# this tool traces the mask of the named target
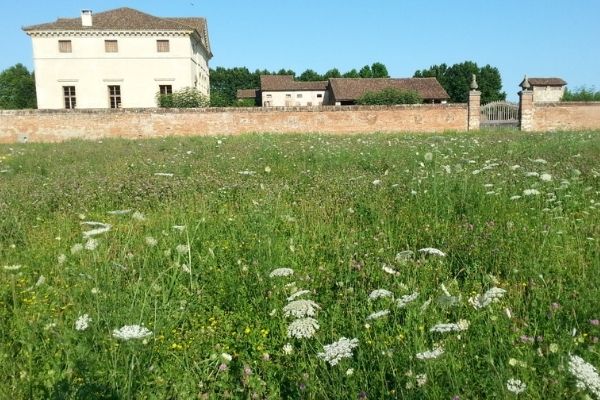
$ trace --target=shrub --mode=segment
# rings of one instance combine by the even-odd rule
[[[357,99],[356,103],[360,105],[385,105],[408,104],[417,104],[422,103],[423,99],[416,91],[407,91],[394,88],[387,88],[377,92],[367,92]]]
[[[581,87],[571,92],[567,87],[561,101],[600,101],[600,91],[594,91],[594,88]]]
[[[174,108],[191,108],[208,107],[210,103],[209,98],[201,93],[196,89],[192,87],[187,87],[170,94],[157,94],[157,102],[159,107]]]

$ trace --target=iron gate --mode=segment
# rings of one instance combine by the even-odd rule
[[[497,101],[495,102],[491,102],[481,107],[481,112],[480,127],[496,127],[500,128],[505,127],[510,127],[519,128],[519,117],[518,104],[502,101]]]

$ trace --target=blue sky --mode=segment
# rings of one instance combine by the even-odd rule
[[[298,73],[310,68],[322,73],[335,66],[342,72],[376,62],[384,63],[392,77],[410,77],[416,70],[442,63],[452,64],[467,60],[474,61],[480,65],[491,64],[499,69],[509,99],[516,99],[518,85],[524,74],[537,77],[562,77],[572,89],[585,85],[600,89],[600,0],[574,0],[569,2],[556,0],[372,0],[368,2],[363,0],[136,0],[31,0],[24,2],[1,0],[0,27],[0,71],[19,62],[32,69],[32,54],[30,38],[21,31],[22,26],[54,21],[58,17],[78,17],[81,9],[92,9],[94,13],[125,6],[158,16],[202,16],[207,18],[214,57],[210,63],[211,67],[247,66],[250,70],[291,68]]]

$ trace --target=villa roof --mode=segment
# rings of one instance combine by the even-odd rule
[[[293,75],[261,75],[260,78],[262,91],[326,91],[328,82],[326,81],[295,81]]]
[[[381,91],[387,88],[394,88],[402,90],[411,90],[415,91],[425,100],[445,100],[449,99],[448,94],[435,78],[403,78],[399,79],[389,78],[329,78],[332,94],[336,101],[354,101],[363,95],[368,92],[376,92]]]
[[[147,14],[131,8],[125,7],[93,14],[93,22],[92,26],[83,26],[80,17],[74,18],[59,18],[54,22],[28,26],[23,28],[24,32],[48,31],[102,31],[113,30],[122,31],[139,30],[162,31],[191,31],[198,34],[209,55],[211,55],[206,19],[205,18],[177,17],[173,18],[165,17],[158,17]]]

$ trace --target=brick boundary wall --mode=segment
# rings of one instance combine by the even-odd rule
[[[416,105],[382,106],[349,106],[246,108],[163,109],[79,110],[0,110],[0,143],[29,142],[56,142],[74,139],[95,140],[108,137],[147,138],[177,135],[188,136],[232,135],[261,132],[270,133],[321,133],[342,134],[384,132],[427,132],[466,131],[468,127],[468,113],[467,104],[421,104]]]
[[[558,102],[554,103],[533,103],[530,130],[535,131],[579,130],[586,129],[600,129],[600,102]]]

